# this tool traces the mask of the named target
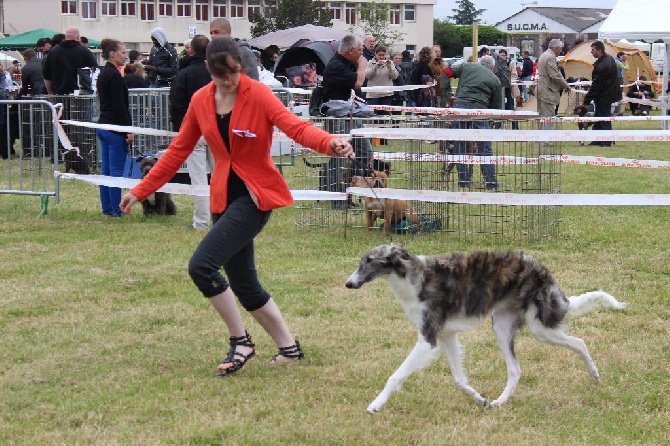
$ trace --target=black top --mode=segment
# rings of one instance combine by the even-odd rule
[[[521,77],[527,77],[532,76],[533,68],[533,64],[532,60],[528,57],[529,58],[523,58],[522,60],[522,64]]]
[[[183,68],[179,70],[172,82],[170,89],[170,116],[174,131],[178,131],[185,115],[192,97],[195,92],[204,86],[211,82],[211,76],[206,67],[204,55],[196,54],[182,60],[186,59]]]
[[[248,189],[242,179],[235,172],[231,164],[231,167],[228,182],[228,194],[227,198],[229,203],[240,196],[249,195]],[[218,127],[225,145],[230,154],[230,148],[229,133],[230,121],[232,112],[222,116],[217,114],[217,118]]]
[[[154,45],[151,49],[149,57],[149,65],[156,67],[156,71],[151,72],[147,72],[146,79],[148,83],[157,85],[159,87],[165,87],[169,86],[178,69],[177,53],[174,47],[171,44],[167,43],[163,46],[158,47]]]
[[[590,88],[584,99],[584,103],[587,104],[593,100],[606,104],[610,104],[619,101],[622,97],[622,92],[620,87],[617,67],[613,57],[607,54],[603,54],[594,64],[592,75],[592,83]]]
[[[146,80],[140,75],[136,73],[127,73],[123,75],[123,80],[127,88],[131,89],[132,88],[148,88],[148,84]]]
[[[50,49],[43,67],[43,78],[52,82],[52,92],[57,95],[62,95],[71,94],[79,88],[78,83],[78,73],[80,68],[89,68],[93,69],[97,68],[97,63],[91,51],[87,48],[81,45],[80,42],[72,40],[65,40],[58,45]]]
[[[33,58],[23,67],[21,79],[22,83],[21,88],[21,93],[35,96],[38,95],[44,95],[46,92],[42,70],[42,64],[40,59]]]
[[[338,53],[330,59],[323,73],[323,79],[322,83],[323,91],[323,102],[333,99],[342,100],[349,100],[351,96],[351,90],[353,89],[358,78],[357,69],[357,65],[353,63]],[[356,89],[356,95],[362,96],[360,89]]]
[[[117,68],[112,64],[108,62],[103,68],[100,73],[97,80],[97,87],[100,105],[100,114],[98,123],[111,124],[127,126],[133,125],[129,110],[128,90]],[[114,132],[120,134],[125,135],[124,133]]]

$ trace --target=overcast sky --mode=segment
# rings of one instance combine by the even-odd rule
[[[471,0],[477,9],[483,9],[487,10],[482,14],[483,23],[492,25],[505,19],[520,11],[524,4],[530,3],[534,0],[524,0],[520,1],[512,0]],[[527,6],[548,7],[576,7],[599,8],[612,8],[618,0],[537,0],[536,5],[529,5]],[[456,8],[456,0],[437,0],[434,10],[434,17],[441,20],[445,20],[447,16],[450,16],[454,14],[452,10]]]

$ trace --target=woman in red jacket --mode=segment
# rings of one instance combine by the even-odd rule
[[[242,305],[270,335],[280,350],[272,359],[272,364],[302,359],[304,355],[298,341],[293,338],[276,304],[259,282],[255,265],[253,240],[266,224],[273,209],[293,204],[293,200],[287,184],[275,167],[270,153],[273,129],[275,125],[300,144],[327,155],[354,157],[353,150],[347,140],[330,135],[296,116],[279,101],[269,88],[243,74],[242,58],[236,42],[231,37],[219,37],[209,43],[205,57],[213,81],[194,94],[179,131],[166,152],[143,180],[121,199],[120,208],[126,215],[137,201],[142,201],[168,181],[187,158],[201,135],[205,138],[215,159],[215,165],[210,184],[210,208],[213,220],[213,227],[200,243],[189,262],[189,273],[195,284],[222,317],[229,331],[230,350],[217,369],[217,375],[228,375],[242,368],[255,353],[255,346],[245,328],[240,311],[235,301],[235,294]],[[222,266],[228,280],[218,271]]]

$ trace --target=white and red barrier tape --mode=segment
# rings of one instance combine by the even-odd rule
[[[570,142],[587,141],[648,142],[670,141],[670,130],[614,130],[610,131],[602,130],[512,130],[490,129],[447,129],[425,128],[385,128],[381,129],[367,128],[350,129],[351,136],[374,138],[421,140],[436,141],[513,141],[536,142],[551,142],[566,141]]]
[[[382,188],[373,189],[356,187],[349,187],[346,192],[359,196],[431,202],[469,204],[517,205],[536,206],[665,206],[670,205],[670,194],[524,194],[469,192],[450,192],[427,190],[413,190]]]
[[[555,155],[544,155],[536,157],[489,156],[463,154],[465,155],[456,155],[433,153],[426,153],[422,154],[398,152],[374,152],[374,158],[383,161],[426,162],[456,163],[463,164],[528,165],[538,164],[542,160],[569,164],[614,167],[670,169],[670,161],[598,157],[590,156]]]
[[[130,189],[136,186],[141,180],[122,177],[114,177],[98,175],[85,175],[66,173],[55,171],[54,175],[64,179],[72,179],[82,181],[89,184]],[[294,201],[310,201],[314,200],[333,201],[342,201],[347,199],[346,193],[311,190],[291,190]],[[210,196],[209,186],[204,186],[190,185],[175,183],[167,183],[157,191],[166,193],[197,196]]]

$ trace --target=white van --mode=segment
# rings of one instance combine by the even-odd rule
[[[484,48],[488,48],[492,52],[498,52],[503,49],[507,50],[508,56],[511,60],[517,60],[521,57],[521,52],[519,48],[515,47],[502,46],[490,45],[478,45],[478,51]],[[463,60],[467,61],[470,56],[472,56],[472,47],[463,47]]]

